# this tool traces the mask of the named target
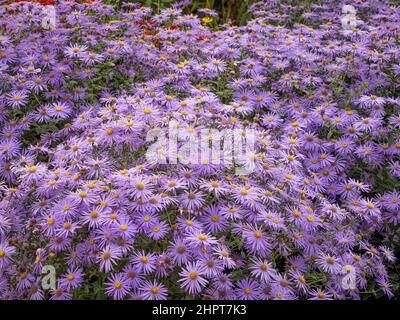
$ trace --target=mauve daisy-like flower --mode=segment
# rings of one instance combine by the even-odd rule
[[[65,275],[61,278],[60,283],[60,287],[67,289],[67,290],[77,288],[80,286],[83,281],[83,275],[84,277],[83,269],[81,268],[77,268],[75,269],[69,269]]]
[[[110,278],[105,284],[106,284],[106,286],[105,290],[106,294],[112,297],[117,300],[122,300],[129,292],[129,288],[130,288],[127,283],[127,280],[123,274],[119,273],[117,274],[113,274]]]
[[[143,251],[138,251],[133,254],[131,258],[131,260],[132,264],[136,266],[139,270],[145,274],[149,274],[155,270],[156,268],[156,264],[157,258],[156,254],[152,253],[146,253],[142,250]]]
[[[149,228],[148,234],[149,236],[150,237],[156,240],[159,240],[163,238],[168,234],[169,230],[168,229],[168,225],[164,222],[162,221],[158,223],[153,224],[155,225],[151,227],[153,228]]]
[[[73,235],[76,231],[76,230],[80,228],[79,224],[78,223],[74,223],[69,220],[67,220],[65,221],[60,223],[60,226],[55,230],[58,237],[67,237]]]
[[[51,295],[50,300],[61,300],[59,301],[66,300],[72,300],[72,295],[69,290],[62,288],[59,287],[52,290],[51,291]]]
[[[129,264],[125,266],[122,272],[124,273],[128,286],[131,286],[129,287],[134,288],[141,283],[142,283],[143,279],[143,275],[141,271],[139,271],[139,268],[130,264]]]
[[[397,183],[400,173],[399,107],[398,88],[399,63],[398,8],[383,0],[370,11],[372,0],[344,8],[334,0],[310,7],[300,2],[290,7],[263,1],[254,2],[248,9],[245,26],[220,25],[216,10],[198,8],[197,14],[186,11],[187,0],[172,5],[164,4],[158,13],[146,6],[124,3],[122,11],[104,3],[81,5],[71,1],[57,2],[57,28],[41,29],[41,5],[16,1],[0,12],[5,31],[0,37],[0,248],[0,299],[67,300],[104,293],[111,299],[180,299],[189,294],[193,299],[371,299],[370,288],[390,298],[399,292],[395,271],[397,238],[394,233],[400,222],[400,196]],[[62,271],[55,288],[47,292],[41,287],[42,269],[50,263]],[[343,289],[340,281],[355,268],[356,289]],[[172,279],[183,288],[176,291]],[[324,280],[315,285],[322,272]],[[286,14],[289,9],[301,14]]]
[[[94,64],[97,63],[101,63],[104,59],[104,58],[103,54],[101,54],[93,52],[84,51],[79,53],[79,57],[82,61],[84,64],[89,66]]]
[[[10,38],[9,36],[1,35],[0,36],[0,44],[4,46],[10,43]]]
[[[37,279],[33,284],[32,282],[28,290],[28,299],[31,300],[44,300],[44,292],[40,286],[39,282]]]
[[[180,279],[178,280],[183,288],[190,294],[197,294],[207,285],[208,281],[204,278],[205,270],[203,266],[197,261],[195,262],[186,264],[185,268],[179,274]]]
[[[249,279],[244,279],[237,282],[237,288],[235,289],[235,293],[238,299],[243,300],[257,300],[259,299],[261,294],[261,290],[260,286],[256,281]]]
[[[10,246],[5,244],[6,243],[0,243],[0,270],[4,270],[12,261],[12,257],[16,252],[16,251],[15,247]]]
[[[385,258],[389,261],[393,262],[397,260],[397,259],[394,254],[393,250],[391,250],[388,248],[384,246],[380,246],[380,250],[381,250]]]
[[[197,249],[205,247],[209,247],[217,243],[217,242],[216,238],[206,233],[199,233],[195,232],[195,233],[188,236],[187,235],[187,239],[192,247]]]
[[[113,269],[113,267],[121,257],[122,254],[120,249],[118,247],[112,246],[107,246],[100,252],[99,253],[98,257],[99,265],[99,269],[108,272]]]
[[[38,180],[42,178],[45,172],[45,170],[43,166],[41,165],[32,165],[25,168],[18,169],[19,172],[20,170],[23,174],[24,180],[28,183],[33,183]]]
[[[47,113],[50,117],[58,118],[63,119],[67,118],[72,112],[72,110],[70,106],[66,103],[64,102],[60,102],[58,103],[53,103],[49,109]]]
[[[64,52],[65,52],[66,56],[74,58],[75,57],[81,57],[86,51],[88,47],[85,45],[72,45],[67,47],[66,48]]]
[[[159,283],[156,281],[144,281],[140,287],[140,294],[143,300],[166,300],[167,298],[167,289],[163,284]]]
[[[291,270],[289,273],[291,278],[293,279],[294,286],[304,294],[308,292],[309,290],[308,284],[304,274],[301,272],[297,270]]]
[[[12,141],[4,141],[4,142],[0,144],[0,158],[8,159],[12,158],[16,156],[20,153],[20,149],[21,147],[19,142],[10,140]]]
[[[204,201],[202,192],[196,192],[192,191],[190,192],[186,192],[181,196],[180,200],[181,206],[190,210],[194,210],[198,208],[203,205]]]
[[[332,300],[332,295],[322,290],[313,290],[315,291],[310,292],[310,296],[309,300]]]
[[[126,219],[119,219],[119,221],[114,223],[113,225],[113,229],[115,232],[115,234],[125,240],[131,239],[135,236],[137,232],[137,228],[136,227],[129,219],[125,218]]]
[[[378,280],[378,284],[384,293],[390,298],[394,297],[394,295],[392,289],[392,284],[384,278],[383,277]]]
[[[341,266],[338,260],[335,256],[323,253],[322,254],[321,252],[316,261],[317,265],[324,271],[333,274],[338,273],[341,267]]]
[[[102,207],[103,206],[99,206],[97,207],[91,208],[82,214],[84,215],[81,216],[81,220],[83,224],[88,224],[90,228],[95,228],[103,224],[106,216],[107,214],[111,214],[111,209]]]
[[[243,231],[243,237],[246,241],[246,244],[251,251],[255,253],[259,253],[264,252],[270,249],[270,244],[267,237],[267,233],[261,228],[253,226],[247,230],[247,229]]]
[[[275,271],[271,264],[267,260],[263,260],[258,258],[254,258],[252,262],[252,265],[250,266],[251,274],[257,278],[258,278],[267,283],[269,283],[271,279],[275,276]]]
[[[130,194],[133,198],[134,199],[139,199],[139,198],[143,199],[147,199],[153,194],[152,191],[152,187],[149,180],[147,179],[142,179],[138,177],[130,182],[130,183],[132,187],[130,187]]]
[[[286,290],[282,290],[282,288],[277,286],[274,286],[270,291],[270,295],[273,301],[274,300],[294,300],[296,299],[296,295],[295,295],[290,291]]]
[[[191,259],[192,253],[190,247],[187,242],[179,238],[176,238],[173,243],[171,241],[168,251],[173,260],[176,265],[180,266],[189,262],[190,257]]]
[[[379,97],[375,95],[366,96],[365,94],[365,96],[361,96],[359,100],[359,103],[361,107],[372,107],[376,105],[383,106],[385,102],[385,100],[383,97]]]
[[[7,104],[13,108],[20,107],[26,105],[26,104],[28,100],[28,96],[26,92],[24,91],[14,91],[8,94],[7,95]]]
[[[205,214],[202,218],[202,221],[207,231],[211,232],[212,233],[220,231],[225,229],[227,225],[227,222],[225,217],[220,214],[220,207],[216,206],[212,206],[205,209]]]

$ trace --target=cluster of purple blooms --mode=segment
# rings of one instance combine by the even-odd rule
[[[16,3],[0,8],[0,299],[70,299],[87,295],[92,299],[100,292],[114,299],[159,299],[192,297],[207,299],[361,299],[367,290],[393,297],[391,276],[396,258],[393,250],[399,242],[396,233],[400,219],[400,195],[399,191],[400,159],[399,37],[400,8],[383,1],[361,0],[353,2],[363,23],[353,29],[343,29],[340,20],[342,1],[331,0],[308,6],[277,4],[273,1],[262,1],[252,6],[253,18],[245,26],[221,25],[215,30],[216,13],[210,10],[199,10],[199,16],[187,13],[183,2],[157,12],[136,4],[125,4],[120,12],[100,1],[82,4],[62,1],[56,4],[57,27],[49,30],[42,29],[42,6],[34,3]],[[241,130],[254,129],[257,135],[255,151],[250,158],[255,171],[245,176],[236,176],[233,169],[205,161],[196,165],[147,163],[144,154],[148,146],[147,133],[157,127],[166,127],[170,121],[176,121],[181,129],[192,133],[204,128]],[[43,268],[52,264],[57,270],[56,287],[49,291],[42,288]],[[355,287],[344,288],[341,281],[351,270],[355,271]]]

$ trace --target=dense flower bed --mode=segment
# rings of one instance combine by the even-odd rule
[[[251,7],[254,17],[246,26],[216,25],[216,12],[199,9],[197,15],[189,14],[186,7],[179,4],[159,12],[134,4],[125,4],[120,12],[102,2],[80,3],[60,1],[56,4],[56,28],[46,30],[42,28],[43,7],[36,3],[17,3],[0,7],[0,255],[0,297],[4,299],[69,299],[73,298],[156,299],[176,298],[249,299],[357,299],[385,295],[392,298],[399,285],[395,254],[398,244],[400,155],[399,38],[400,9],[383,1],[366,0],[354,2],[359,20],[354,28],[345,28],[341,22],[343,1],[331,0],[311,5],[275,5],[273,1],[263,1]],[[148,162],[144,154],[152,142],[146,137],[153,128],[166,128],[174,120],[177,128],[190,134],[206,128],[243,130],[254,129],[257,135],[255,151],[245,159],[254,170],[246,175],[236,175],[234,169],[202,159],[200,164],[161,164]],[[42,268],[53,265],[57,273],[56,287],[48,291],[42,287]],[[345,287],[341,281],[354,270],[355,286]],[[163,155],[169,151],[167,145],[156,152]]]

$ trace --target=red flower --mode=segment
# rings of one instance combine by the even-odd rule
[[[15,0],[13,1],[18,3],[21,2],[33,2],[40,3],[40,4],[45,6],[50,5],[54,5],[55,1],[53,0],[30,0],[32,1],[26,0]]]
[[[144,32],[146,35],[150,35],[153,34],[153,30],[148,28],[146,28]]]

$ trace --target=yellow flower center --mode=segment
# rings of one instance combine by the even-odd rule
[[[189,277],[191,280],[195,280],[197,277],[197,273],[195,272],[191,272],[189,273]]]
[[[152,287],[151,290],[152,295],[153,294],[157,294],[158,292],[158,288],[156,287]]]
[[[327,263],[331,265],[334,264],[335,261],[334,258],[330,257],[329,256],[326,260]]]
[[[144,108],[143,111],[145,114],[151,114],[152,112],[153,111],[149,108]]]
[[[256,231],[255,230],[254,235],[256,238],[261,238],[262,237],[262,233],[260,231]]]
[[[136,184],[136,188],[139,190],[144,190],[145,187],[143,183],[140,182]]]
[[[260,269],[263,271],[267,271],[268,270],[268,266],[265,264],[261,264]]]

